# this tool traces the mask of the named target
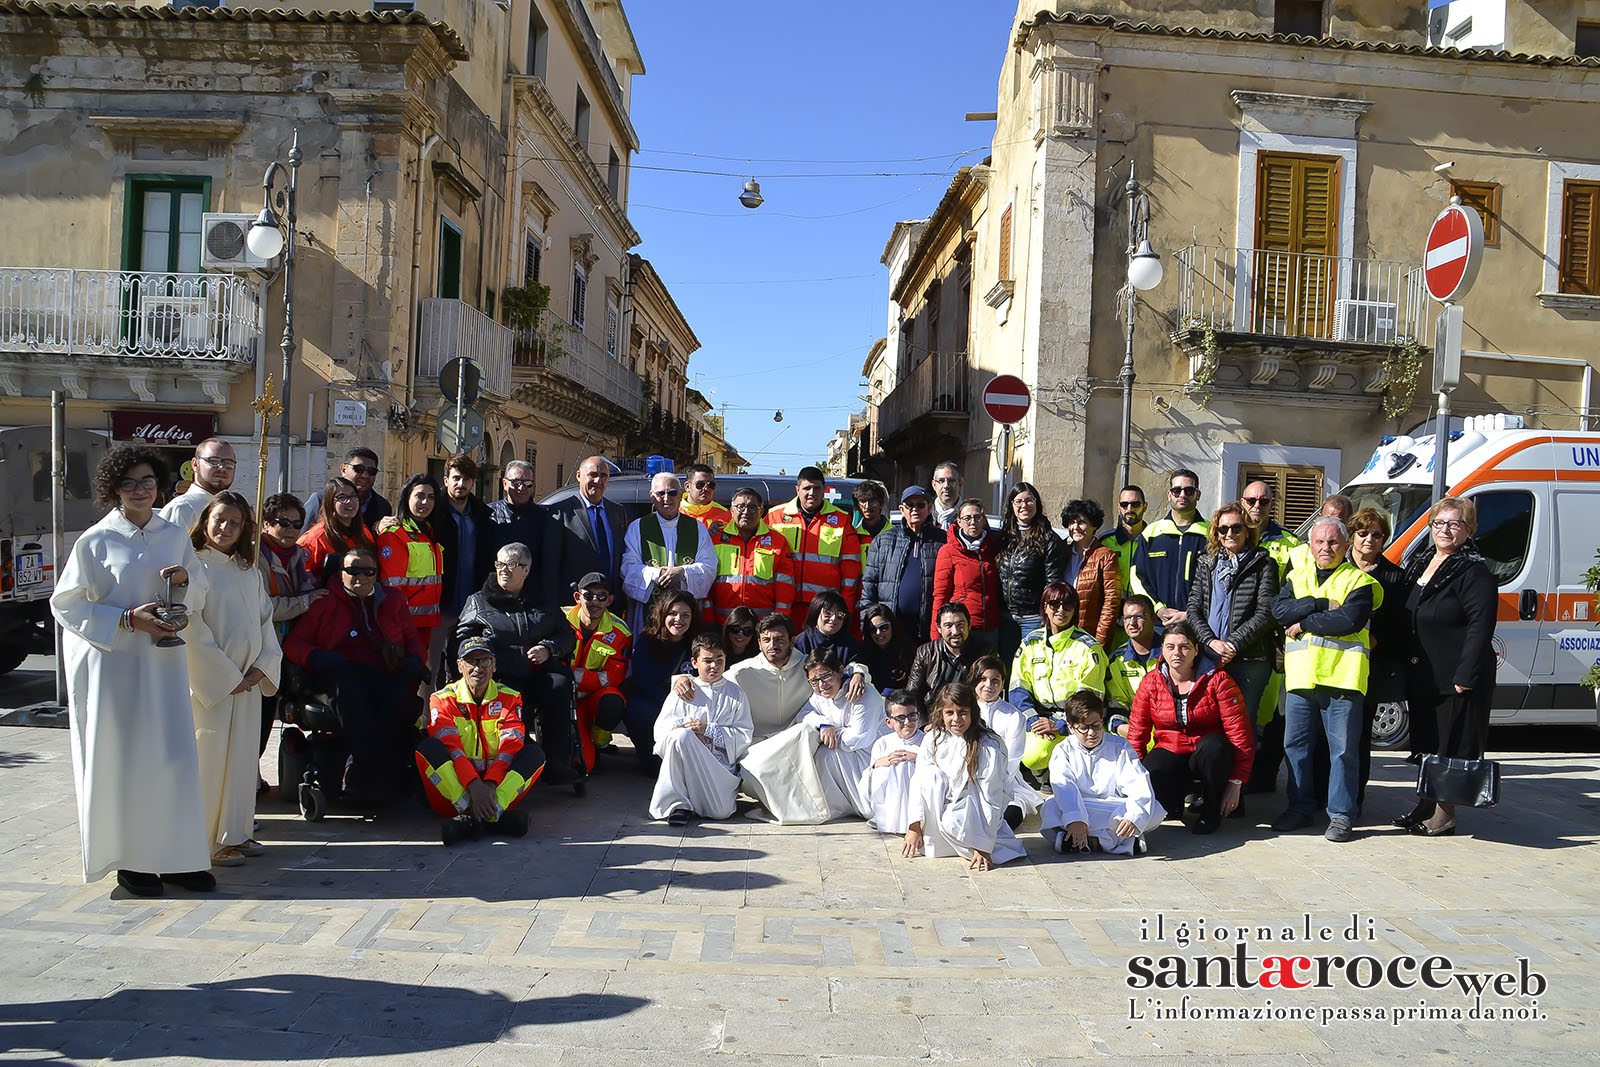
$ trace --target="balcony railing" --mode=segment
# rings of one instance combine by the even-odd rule
[[[880,440],[890,438],[923,417],[965,417],[971,414],[970,368],[965,350],[930,353],[885,397],[879,407],[878,424]]]
[[[422,376],[437,376],[452,359],[463,356],[470,359],[480,368],[482,392],[501,397],[509,396],[511,367],[514,335],[511,331],[468,304],[454,298],[426,298],[421,301],[418,372]]]
[[[169,357],[254,362],[260,327],[260,285],[252,278],[224,273],[196,274],[130,272],[29,267],[0,267],[0,349],[66,356]]]
[[[1409,338],[1426,347],[1431,341],[1432,316],[1423,290],[1422,269],[1417,263],[1218,246],[1189,245],[1175,255],[1181,269],[1178,314],[1179,328],[1208,327],[1215,331],[1320,341],[1387,345]]]
[[[564,377],[630,412],[640,412],[643,400],[643,385],[639,377],[577,328],[547,309],[542,314],[541,325],[531,330],[519,331],[515,336],[515,366],[543,369]]]

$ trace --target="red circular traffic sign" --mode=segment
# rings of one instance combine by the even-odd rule
[[[1018,422],[1025,416],[1031,404],[1030,393],[1025,383],[1018,377],[1011,375],[1000,375],[991,380],[984,389],[983,400],[985,410],[996,423],[1007,424]]]
[[[1475,209],[1458,204],[1452,204],[1443,210],[1432,225],[1425,245],[1424,266],[1425,287],[1436,301],[1450,302],[1464,295],[1474,282],[1482,254],[1483,234],[1481,221]]]

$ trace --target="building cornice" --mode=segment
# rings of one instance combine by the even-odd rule
[[[509,78],[518,112],[536,123],[541,134],[564,153],[563,157],[547,161],[553,165],[564,164],[563,170],[582,183],[593,204],[604,214],[619,236],[624,249],[638,245],[643,239],[628,219],[623,207],[607,186],[604,177],[571,126],[554,103],[541,77],[528,75],[514,75]]]

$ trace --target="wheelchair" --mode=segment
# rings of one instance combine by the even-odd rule
[[[330,795],[337,795],[342,786],[343,772],[349,753],[342,739],[341,725],[330,694],[313,692],[307,672],[296,664],[284,661],[278,697],[277,715],[282,724],[278,752],[279,796],[286,796],[293,787],[302,819],[311,822],[320,821],[327,812]]]

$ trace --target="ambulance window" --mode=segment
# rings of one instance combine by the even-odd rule
[[[1533,494],[1521,491],[1499,491],[1480,494],[1472,498],[1477,508],[1477,527],[1475,541],[1497,583],[1503,585],[1513,581],[1521,572],[1527,557],[1533,522]]]
[[[1558,568],[1556,579],[1557,585],[1581,585],[1586,571],[1595,564],[1596,531],[1600,529],[1600,494],[1581,492],[1557,492],[1553,500],[1557,524],[1558,556]]]

